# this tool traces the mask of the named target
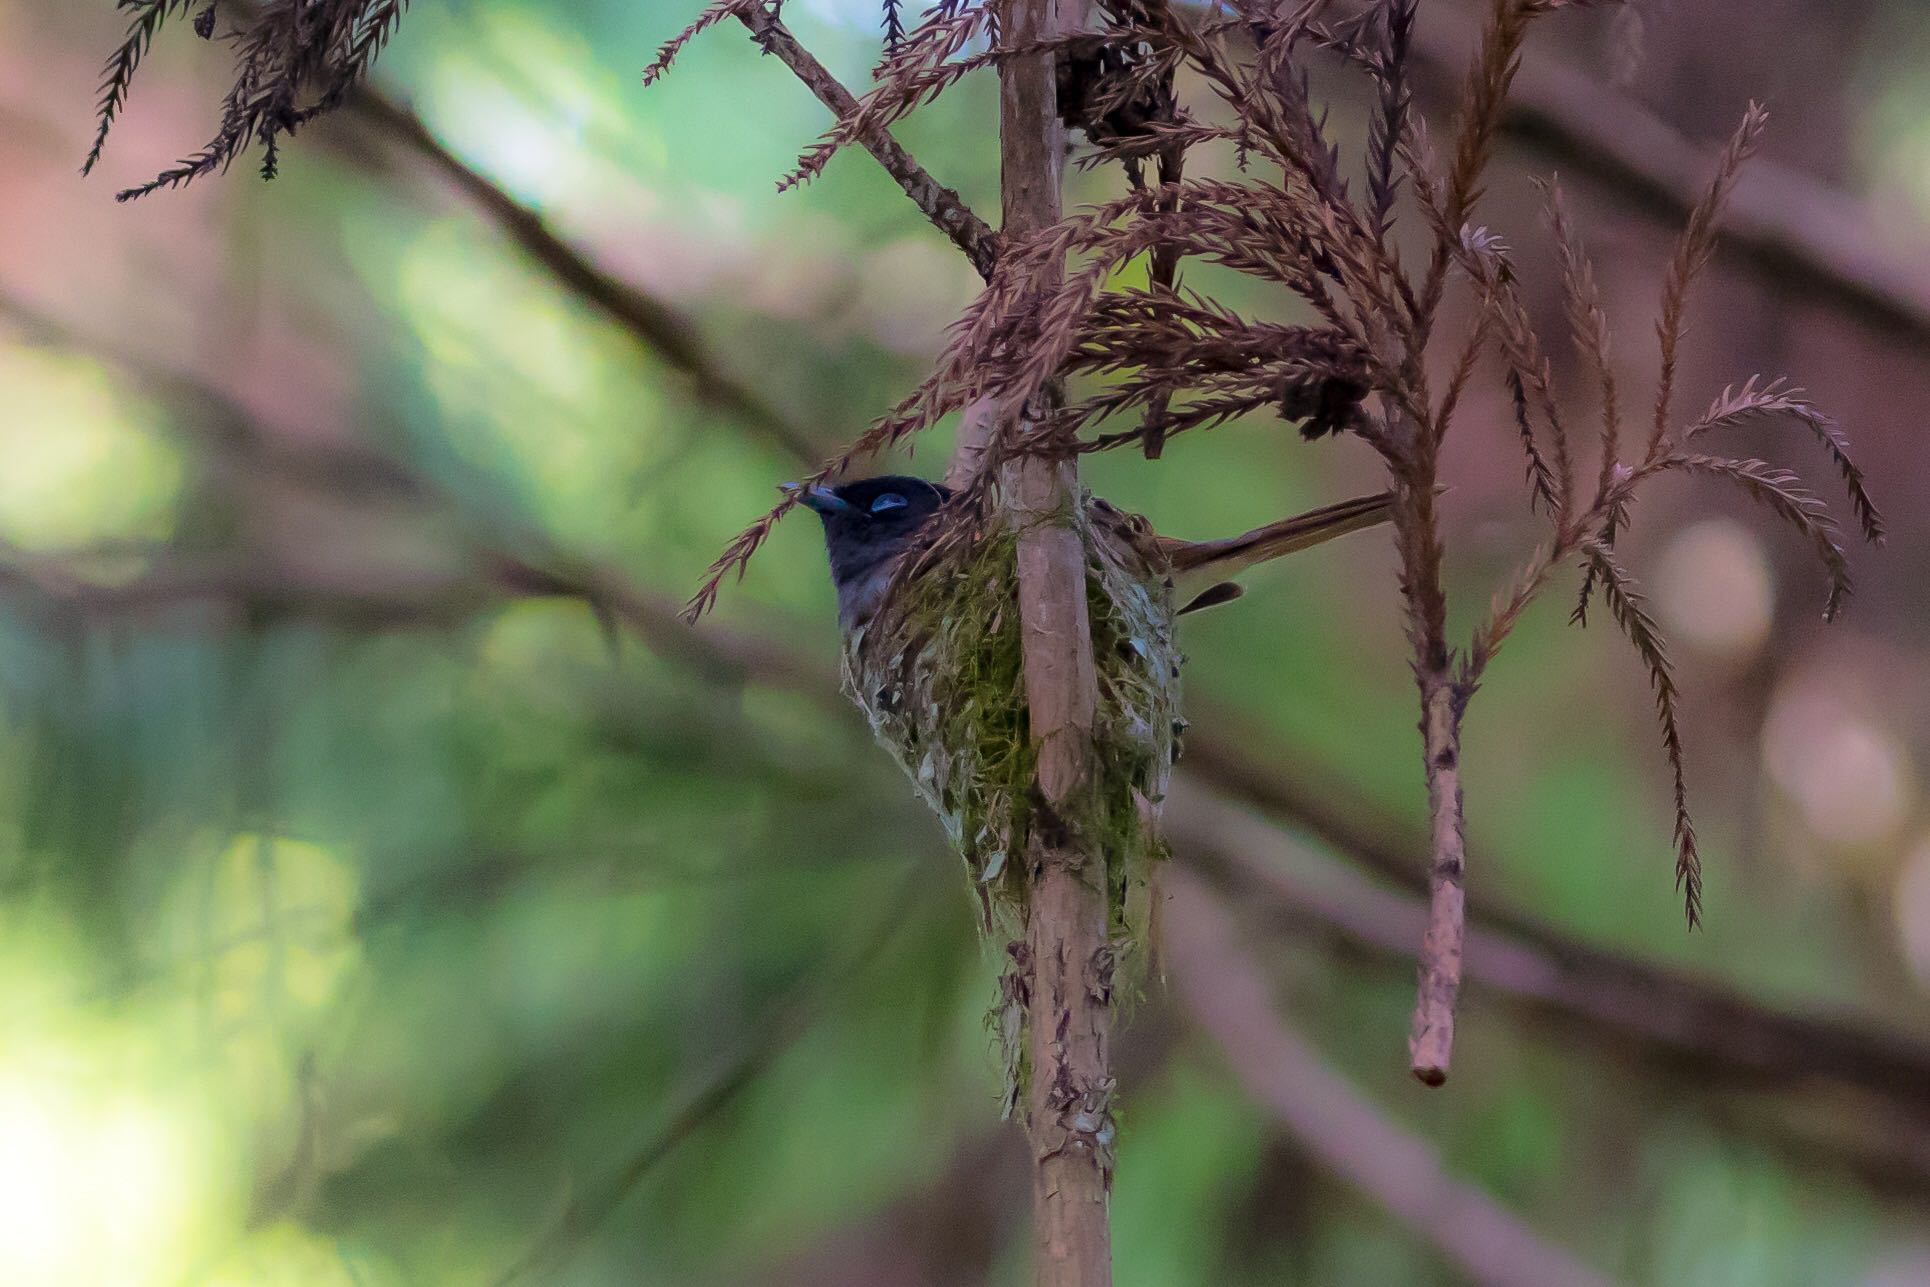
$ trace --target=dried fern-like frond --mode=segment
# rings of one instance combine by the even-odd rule
[[[1769,117],[1760,104],[1751,101],[1742,122],[1724,150],[1709,188],[1691,211],[1664,279],[1661,314],[1657,325],[1661,358],[1653,422],[1644,459],[1653,460],[1663,453],[1670,427],[1679,346],[1683,329],[1689,288],[1714,253],[1717,227],[1742,166],[1757,148]]]
[[[1487,617],[1473,630],[1469,648],[1459,674],[1459,683],[1470,692],[1478,685],[1489,664],[1516,626],[1524,612],[1537,599],[1566,552],[1567,548],[1551,540],[1538,548],[1520,571],[1509,589],[1494,596]]]
[[[217,132],[201,150],[143,184],[117,193],[117,201],[130,201],[167,187],[177,187],[230,168],[251,145],[263,148],[262,177],[271,179],[278,171],[280,143],[314,118],[338,107],[354,85],[364,79],[403,18],[409,0],[266,0],[247,29],[236,35],[236,78],[224,98]],[[115,107],[125,98],[125,84],[139,58],[132,32],[129,43],[110,65],[109,91],[104,91],[102,128],[90,166],[111,121],[110,92]],[[176,8],[171,2],[156,7],[165,13]]]
[[[1430,416],[1421,418],[1434,448],[1438,451],[1441,438],[1452,421],[1479,362],[1492,336],[1493,318],[1489,309],[1479,309],[1472,329],[1465,338],[1453,365],[1442,397]]]
[[[1597,569],[1591,560],[1584,567],[1584,578],[1569,617],[1569,623],[1586,628],[1588,622],[1588,612],[1597,580]],[[1612,551],[1628,516],[1627,500],[1621,500],[1609,505],[1601,525],[1598,543],[1605,549]],[[1620,472],[1626,473],[1626,467],[1617,467]]]
[[[1703,434],[1759,418],[1785,415],[1795,418],[1810,429],[1841,476],[1864,536],[1872,545],[1881,545],[1885,535],[1884,523],[1867,489],[1864,476],[1852,457],[1849,441],[1836,422],[1807,399],[1803,390],[1790,386],[1780,377],[1764,384],[1754,375],[1740,387],[1726,387],[1703,416],[1686,430],[1684,440],[1691,440]]]
[[[714,607],[726,579],[733,573],[741,579],[750,560],[768,537],[778,521],[798,503],[795,496],[788,493],[784,499],[734,538],[707,569],[705,580],[683,609],[682,616],[687,623],[693,624]],[[810,481],[820,482],[829,474],[822,471]]]
[[[683,30],[660,46],[656,57],[641,73],[642,85],[647,88],[653,85],[669,72],[676,60],[690,43],[706,31],[751,10],[758,0],[713,0]]]
[[[1700,923],[1702,911],[1702,873],[1696,831],[1688,806],[1685,761],[1679,711],[1680,696],[1663,638],[1635,582],[1615,560],[1611,551],[1599,542],[1591,542],[1585,551],[1589,566],[1601,584],[1603,596],[1615,620],[1641,660],[1649,676],[1666,758],[1672,775],[1677,888],[1683,894],[1685,915],[1691,929]]]
[[[169,19],[180,15],[192,6],[195,0],[118,0],[118,8],[133,11],[125,39],[107,61],[99,91],[96,135],[80,170],[83,175],[90,174],[102,155],[110,132],[126,102],[137,70],[158,31]]]
[[[1461,259],[1481,298],[1493,334],[1497,337],[1508,368],[1506,378],[1534,494],[1557,525],[1566,525],[1573,503],[1574,479],[1572,461],[1554,389],[1551,365],[1544,353],[1515,283],[1505,244],[1484,229],[1474,229],[1461,238]],[[1529,394],[1533,393],[1533,411],[1538,411],[1547,426],[1552,446],[1553,464],[1543,455],[1533,424]]]
[[[1734,483],[1808,539],[1829,575],[1829,589],[1824,615],[1826,620],[1833,620],[1853,588],[1841,531],[1824,501],[1802,484],[1800,476],[1757,459],[1738,459],[1680,452],[1664,459],[1661,467],[1720,478]]]
[[[1377,86],[1376,109],[1370,121],[1367,162],[1371,225],[1376,236],[1384,239],[1392,226],[1396,201],[1405,177],[1397,168],[1398,156],[1407,134],[1412,95],[1406,72],[1417,0],[1384,0],[1378,9],[1378,49],[1373,72]]]
[[[1573,346],[1598,387],[1601,412],[1600,459],[1596,495],[1597,502],[1606,495],[1613,482],[1620,451],[1620,412],[1610,353],[1610,333],[1593,266],[1568,218],[1560,183],[1551,179],[1545,187],[1548,218],[1559,260],[1567,320]]]
[[[1231,416],[1269,409],[1301,425],[1302,435],[1312,439],[1355,426],[1369,383],[1365,354],[1340,331],[1251,321],[1200,296],[1128,290],[1101,296],[1080,327],[1078,340],[1061,369],[1063,375],[1111,375],[1132,372],[1128,379],[1067,407],[1058,418],[1071,431],[1182,391],[1214,395],[1213,412],[1176,421],[1169,432],[1213,425]],[[1149,430],[1145,424],[1135,431],[1107,435],[1090,448],[1104,449],[1143,439]]]
[[[1456,239],[1480,197],[1479,183],[1490,157],[1507,97],[1519,68],[1520,54],[1534,10],[1521,0],[1494,0],[1477,55],[1469,72],[1449,170],[1430,217],[1437,225],[1436,250],[1420,294],[1420,314],[1424,328],[1439,305]]]
[[[1526,462],[1527,479],[1531,488],[1531,505],[1537,501],[1551,517],[1560,518],[1563,506],[1560,483],[1539,447],[1530,408],[1526,383],[1520,367],[1512,366],[1505,376],[1518,437]]]
[[[856,110],[842,117],[816,143],[801,154],[793,170],[778,182],[780,191],[799,186],[818,176],[836,153],[873,133],[885,130],[975,70],[994,64],[1012,51],[995,48],[963,59],[958,57],[972,42],[993,37],[997,19],[990,5],[963,0],[942,0],[888,51],[875,70],[877,85],[859,99]]]

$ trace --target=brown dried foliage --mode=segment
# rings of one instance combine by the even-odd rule
[[[1443,170],[1412,104],[1406,69],[1413,0],[1384,0],[1335,19],[1326,0],[1306,0],[1287,11],[1262,0],[1234,0],[1221,15],[1202,19],[1139,0],[1103,5],[1105,31],[1049,42],[1064,59],[1107,74],[1060,79],[1081,95],[1068,109],[1089,137],[1086,165],[1118,163],[1130,177],[1125,193],[1003,248],[990,283],[959,320],[929,376],[816,476],[828,479],[986,396],[1032,405],[1050,418],[1023,450],[1073,453],[1137,444],[1154,454],[1171,437],[1255,414],[1295,420],[1307,436],[1352,432],[1383,456],[1398,497],[1399,580],[1421,693],[1449,686],[1461,711],[1516,622],[1564,567],[1583,576],[1576,622],[1597,587],[1650,677],[1675,796],[1677,871],[1690,923],[1700,919],[1700,863],[1687,802],[1679,698],[1663,637],[1613,550],[1641,484],[1666,472],[1707,476],[1738,486],[1811,543],[1828,576],[1827,616],[1850,590],[1843,532],[1826,505],[1794,475],[1753,458],[1708,454],[1708,435],[1774,416],[1796,420],[1812,433],[1841,477],[1862,537],[1878,542],[1883,526],[1839,427],[1784,381],[1751,377],[1686,425],[1673,419],[1676,373],[1691,286],[1711,257],[1722,208],[1767,119],[1752,103],[1688,222],[1665,274],[1653,421],[1640,457],[1622,460],[1622,414],[1596,275],[1554,183],[1545,189],[1570,333],[1598,405],[1592,486],[1585,486],[1546,347],[1521,295],[1505,243],[1472,220],[1522,46],[1535,19],[1582,0],[1493,0]],[[1448,641],[1437,496],[1438,452],[1485,351],[1498,357],[1515,414],[1532,500],[1551,530],[1461,648]],[[811,177],[845,144],[896,120],[978,68],[1047,46],[1000,46],[989,5],[944,0],[884,55],[874,88],[803,157],[791,182]],[[1156,266],[1196,258],[1286,289],[1307,306],[1316,324],[1293,326],[1251,318],[1157,273],[1146,289],[1115,285],[1118,270],[1142,255]],[[1375,105],[1361,157],[1363,195],[1352,192],[1337,141],[1309,96],[1305,58],[1329,50],[1372,81]],[[1477,303],[1474,333],[1456,343],[1441,393],[1430,387],[1431,341],[1449,289],[1458,277]],[[722,555],[690,608],[694,619],[763,540],[787,501],[744,532]],[[1194,147],[1231,148],[1238,178],[1181,177],[1184,154]],[[1426,255],[1417,270],[1405,265],[1392,234],[1404,206],[1418,214]],[[1169,111],[1179,77],[1212,101],[1209,112]],[[1076,393],[1048,408],[1047,389],[1071,377]],[[1160,182],[1145,184],[1139,169],[1148,156],[1161,159]]]
[[[207,175],[226,171],[253,144],[263,148],[260,172],[266,180],[278,172],[280,143],[313,119],[340,106],[351,89],[366,76],[401,21],[409,0],[265,0],[254,9],[247,26],[224,37],[235,49],[235,79],[223,102],[218,127],[207,145],[149,181],[118,193],[117,200],[130,201],[165,187],[179,187]],[[81,170],[88,174],[99,160],[112,127],[124,106],[140,61],[164,24],[199,6],[192,27],[203,40],[216,36],[213,0],[117,0],[120,8],[132,13],[126,37],[107,62],[100,91],[96,137]]]
[[[1434,1085],[1446,1076],[1460,972],[1464,830],[1458,772],[1461,721],[1486,669],[1526,610],[1564,567],[1583,577],[1572,620],[1583,624],[1595,589],[1648,673],[1673,788],[1677,879],[1691,927],[1701,916],[1701,866],[1687,796],[1679,694],[1664,639],[1614,549],[1642,484],[1667,473],[1709,477],[1735,486],[1809,541],[1827,575],[1826,619],[1851,591],[1844,527],[1799,476],[1755,457],[1712,454],[1709,436],[1771,418],[1793,419],[1808,429],[1840,477],[1861,537],[1880,544],[1884,526],[1839,426],[1784,380],[1750,376],[1685,425],[1675,420],[1676,380],[1691,288],[1712,257],[1723,209],[1768,120],[1752,102],[1691,213],[1664,276],[1652,421],[1639,458],[1622,460],[1621,408],[1595,273],[1554,184],[1546,189],[1569,334],[1600,404],[1593,489],[1583,489],[1548,354],[1516,283],[1506,244],[1473,218],[1524,42],[1538,17],[1615,0],[1492,0],[1443,168],[1413,107],[1406,68],[1417,0],[1373,0],[1337,17],[1333,0],[1237,0],[1194,18],[1159,0],[1097,0],[1103,31],[1007,44],[991,0],[939,0],[907,31],[896,0],[884,0],[885,48],[870,91],[853,102],[823,74],[815,88],[839,117],[778,187],[805,183],[851,142],[878,148],[890,126],[971,74],[1017,56],[1055,55],[1062,115],[1088,137],[1085,165],[1120,165],[1129,191],[1020,239],[957,235],[961,219],[983,226],[894,146],[900,181],[990,276],[927,378],[811,480],[821,482],[984,398],[1024,410],[1037,430],[994,437],[984,463],[993,467],[1018,453],[1069,454],[1137,443],[1154,459],[1171,437],[1260,413],[1297,423],[1307,438],[1353,433],[1380,454],[1392,480],[1399,588],[1420,700],[1435,849],[1429,865],[1433,899],[1412,1042],[1415,1074]],[[120,197],[123,201],[224,170],[256,143],[272,178],[281,139],[342,102],[394,34],[408,0],[261,0],[245,29],[229,33],[237,69],[215,135],[201,151]],[[1448,640],[1437,479],[1440,453],[1464,393],[1490,348],[1500,361],[1531,491],[1550,531],[1461,647]],[[97,133],[82,170],[96,164],[151,42],[169,21],[188,15],[201,38],[215,35],[213,0],[117,0],[130,25],[102,75]],[[1312,101],[1304,62],[1319,49],[1371,80],[1374,104],[1360,156],[1364,196],[1352,193],[1340,146]],[[1313,326],[1259,321],[1179,284],[1178,265],[1190,257],[1283,288],[1307,306]],[[656,81],[695,36],[734,17],[767,37],[777,21],[768,0],[713,0],[643,73]],[[794,501],[788,498],[730,542],[687,609],[694,621],[744,567]],[[1475,303],[1473,332],[1457,346],[1440,395],[1430,386],[1431,343],[1457,269]],[[1231,150],[1237,178],[1185,178],[1185,156],[1196,146]],[[1410,269],[1393,234],[1404,204],[1418,216],[1425,266]],[[1149,261],[1146,289],[1120,287],[1117,273],[1140,255]],[[1200,118],[1178,108],[1182,78],[1212,101]],[[961,504],[981,503],[999,470],[986,467]]]

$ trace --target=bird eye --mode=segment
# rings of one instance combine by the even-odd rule
[[[907,498],[901,494],[893,492],[881,494],[873,500],[870,506],[870,513],[874,515],[882,514],[894,510],[904,508],[909,504]]]

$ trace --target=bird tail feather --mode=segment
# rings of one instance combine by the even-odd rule
[[[1218,541],[1174,543],[1170,556],[1182,612],[1235,598],[1237,589],[1221,590],[1228,579],[1257,565],[1390,520],[1394,495],[1385,492],[1329,505]]]

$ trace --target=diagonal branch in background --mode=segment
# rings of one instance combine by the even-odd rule
[[[1798,287],[1876,325],[1902,330],[1919,342],[1930,341],[1930,281],[1920,249],[1896,248],[1856,199],[1800,171],[1760,160],[1741,186],[1720,244],[1774,283]],[[1614,194],[1677,220],[1695,205],[1701,150],[1633,99],[1586,73],[1537,56],[1523,65],[1500,124],[1503,133],[1560,159],[1565,165],[1601,181]],[[996,254],[996,238],[950,191],[939,186],[894,143],[887,138],[863,140],[930,218],[959,243],[983,276]],[[1455,96],[1466,62],[1468,14],[1431,7],[1411,36],[1412,68],[1423,92],[1438,102]],[[769,46],[841,119],[856,100],[770,16],[754,6],[741,16],[746,25],[774,37]],[[131,64],[114,73],[115,99],[102,105],[108,120],[115,113]]]
[[[886,904],[886,911],[862,945],[838,966],[816,970],[794,984],[737,1056],[719,1068],[636,1146],[615,1171],[571,1199],[518,1260],[494,1281],[498,1287],[534,1281],[539,1272],[553,1275],[587,1239],[593,1235],[664,1159],[736,1100],[788,1051],[833,1001],[847,994],[853,981],[873,966],[914,901],[919,882],[908,879]]]
[[[1571,1025],[1586,1040],[1620,1047],[1653,1064],[1694,1068],[1719,1088],[1759,1088],[1773,1097],[1801,1087],[1808,1105],[1846,1102],[1812,1092],[1839,1087],[1859,1092],[1857,1120],[1885,1122],[1888,1138],[1878,1142],[1831,1130],[1798,1131],[1797,1144],[1919,1192],[1930,1177],[1930,1046],[1855,1014],[1783,1012],[1734,990],[1548,933],[1533,937],[1495,928],[1476,917],[1467,937],[1468,982],[1475,990]],[[558,597],[591,602],[660,655],[714,685],[732,689],[747,682],[804,696],[840,720],[852,718],[832,669],[761,633],[734,631],[714,622],[697,632],[680,622],[675,600],[611,576],[558,575],[506,557],[495,560],[496,583],[420,587],[383,575],[366,576],[361,594],[221,570],[159,569],[130,583],[100,585],[46,572],[44,559],[19,567],[0,562],[0,595],[50,629],[67,622],[181,621],[180,609],[210,605],[243,613],[262,603],[350,628],[456,628],[502,596]],[[1182,769],[1164,820],[1184,867],[1235,887],[1240,898],[1291,924],[1321,927],[1395,964],[1407,961],[1426,912],[1417,897],[1389,889],[1303,843]],[[1745,1124],[1788,1140],[1789,1122],[1757,1113]]]
[[[141,577],[105,585],[80,579],[41,556],[8,560],[0,585],[46,611],[102,619],[153,613],[181,603],[267,602],[356,625],[455,625],[504,596],[576,599],[625,626],[650,650],[714,684],[732,687],[748,683],[802,695],[842,720],[856,717],[839,692],[836,670],[773,633],[744,630],[714,620],[698,631],[681,622],[676,601],[614,568],[583,562],[526,533],[487,537],[501,520],[480,515],[468,526],[490,541],[477,560],[478,583],[380,576],[294,583],[224,562],[157,567]],[[1534,999],[1590,1025],[1729,1072],[1783,1078],[1819,1076],[1862,1088],[1897,1104],[1921,1107],[1930,1085],[1930,1048],[1869,1018],[1782,1011],[1738,992],[1579,941],[1555,928],[1501,913],[1491,904],[1473,918],[1468,967],[1474,983]],[[1230,744],[1209,731],[1228,722],[1214,715],[1189,732],[1168,829],[1185,859],[1240,873],[1245,888],[1293,906],[1363,943],[1406,955],[1421,914],[1413,894],[1425,886],[1407,859],[1414,847],[1395,824],[1307,788],[1309,771],[1271,772],[1254,759],[1244,731]],[[40,314],[0,291],[0,309],[45,341],[95,353],[140,381],[200,409],[191,421],[216,453],[241,453],[252,465],[315,490],[366,500],[372,482],[382,495],[425,507],[460,503],[440,483],[378,448],[315,444],[292,450],[255,426],[251,414],[214,387],[143,362]],[[1280,819],[1409,893],[1390,891],[1335,862],[1303,878],[1313,855],[1251,811]]]
[[[648,351],[688,377],[698,398],[739,417],[759,434],[800,459],[816,460],[827,445],[765,398],[754,386],[731,374],[702,341],[696,324],[644,290],[595,266],[584,253],[554,234],[538,211],[524,205],[451,152],[413,111],[371,90],[357,90],[350,96],[350,114],[372,131],[398,143],[427,162],[565,288],[601,311]]]
[[[1436,1151],[1382,1114],[1276,1014],[1257,963],[1237,946],[1237,929],[1229,912],[1196,876],[1176,871],[1169,879],[1165,942],[1175,987],[1189,1017],[1215,1039],[1240,1082],[1320,1163],[1348,1180],[1482,1287],[1607,1287],[1611,1281],[1534,1232],[1485,1193],[1447,1174]]]
[[[1477,923],[1467,934],[1467,977],[1477,988],[1648,1047],[1649,1054],[1724,1078],[1773,1084],[1798,1076],[1839,1081],[1883,1100],[1883,1116],[1895,1125],[1914,1120],[1921,1134],[1930,1135],[1930,1045],[1852,1017],[1778,1013],[1734,991],[1604,951]],[[1248,808],[1193,779],[1183,781],[1169,803],[1166,819],[1190,866],[1234,887],[1243,901],[1267,903],[1294,920],[1317,922],[1391,961],[1405,959],[1427,913],[1417,894],[1395,891],[1295,840]]]
[[[1292,828],[1402,890],[1423,895],[1428,891],[1427,872],[1416,870],[1410,858],[1426,846],[1426,837],[1404,819],[1375,808],[1329,769],[1278,741],[1225,707],[1208,707],[1187,730],[1185,765],[1189,777],[1214,787],[1215,791],[1288,823]],[[1489,897],[1480,918],[1493,927],[1554,952],[1591,951],[1558,928],[1497,897]]]
[[[1930,276],[1923,246],[1892,248],[1894,239],[1876,225],[1861,201],[1803,172],[1758,157],[1738,183],[1719,235],[1719,246],[1780,289],[1821,298],[1876,327],[1902,331],[1919,343],[1930,342]],[[1571,170],[1599,181],[1611,196],[1679,222],[1694,208],[1706,184],[1707,149],[1693,143],[1630,96],[1556,60],[1532,54],[1524,58],[1499,125],[1504,135],[1551,155]],[[1469,25],[1462,14],[1447,20],[1420,22],[1412,42],[1413,68],[1423,92],[1434,101],[1452,101],[1459,94],[1470,45],[1461,33]]]
[[[859,141],[914,203],[966,256],[981,278],[989,281],[997,256],[998,235],[964,204],[957,192],[939,184],[885,129],[865,133]],[[842,120],[858,111],[858,100],[809,51],[803,48],[773,11],[754,4],[736,14],[762,49],[778,57],[824,105]]]

